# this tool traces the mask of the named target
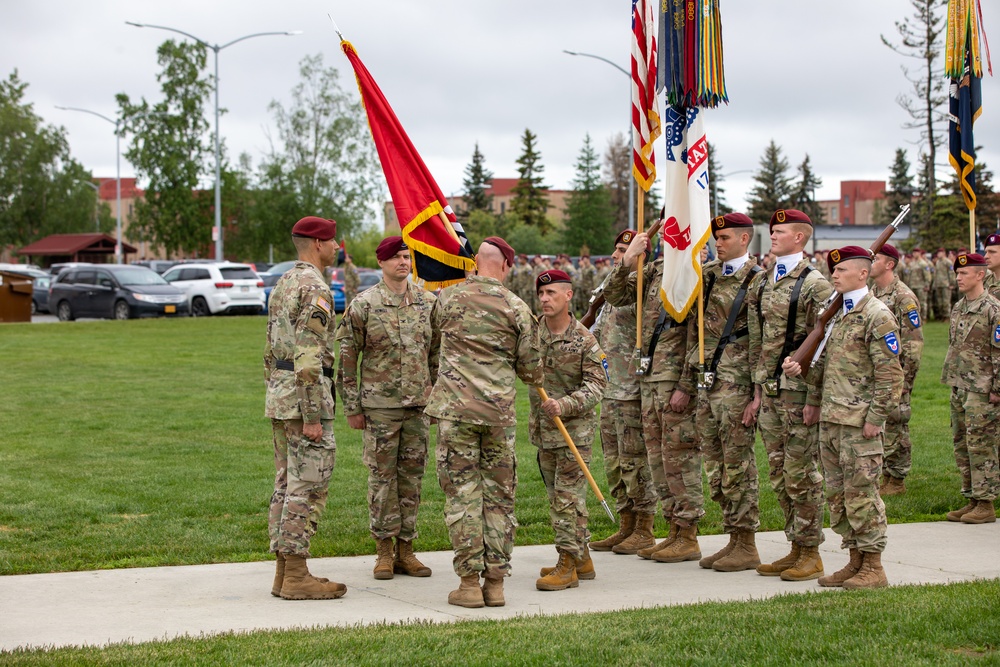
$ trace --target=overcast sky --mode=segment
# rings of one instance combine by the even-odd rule
[[[357,95],[352,73],[326,14],[331,12],[383,90],[446,195],[461,192],[463,173],[477,141],[489,167],[499,177],[514,177],[524,128],[538,134],[547,185],[569,189],[582,140],[588,132],[601,152],[614,131],[628,131],[630,83],[626,75],[597,60],[566,55],[563,50],[590,52],[629,68],[630,0],[463,0],[298,0],[128,1],[0,0],[0,75],[17,69],[38,115],[67,129],[73,155],[98,177],[115,176],[113,126],[89,115],[57,110],[56,105],[82,107],[114,117],[116,92],[158,101],[156,49],[171,33],[125,25],[129,21],[176,27],[217,45],[254,32],[303,30],[302,36],[256,37],[223,50],[220,55],[221,133],[233,157],[245,151],[258,161],[267,147],[268,105],[273,99],[288,104],[303,56],[320,53],[343,73],[344,88]],[[807,153],[823,183],[818,199],[838,198],[841,179],[886,179],[897,146],[907,148],[915,165],[917,132],[900,127],[909,119],[894,99],[911,91],[900,70],[905,61],[880,43],[880,33],[896,39],[894,23],[913,11],[909,0],[725,0],[722,4],[726,81],[731,103],[709,113],[706,129],[722,167],[729,204],[740,209],[765,146],[774,138],[794,167]],[[1000,170],[1000,83],[987,75],[983,85],[984,113],[976,127],[976,143],[985,146],[980,158]],[[1000,12],[994,3],[983,3],[988,36],[1000,35]],[[939,176],[949,177],[946,153],[939,153]],[[122,162],[123,176],[135,174],[130,164]],[[664,151],[661,139],[656,148],[660,162]]]

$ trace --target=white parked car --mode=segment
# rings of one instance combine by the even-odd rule
[[[249,265],[226,262],[211,263],[184,263],[173,266],[163,274],[163,279],[187,293],[190,314],[194,316],[202,316],[234,313],[259,314],[264,304],[264,283]]]

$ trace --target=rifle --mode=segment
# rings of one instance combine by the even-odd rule
[[[833,300],[820,315],[816,325],[796,351],[791,356],[792,361],[797,362],[801,367],[801,376],[806,374],[825,335],[826,330],[835,315],[843,309],[843,295],[838,293]],[[910,211],[910,204],[900,206],[901,210],[893,222],[886,227],[870,247],[870,251],[873,257],[878,253],[897,229],[899,225]]]
[[[595,324],[598,313],[605,303],[604,290],[611,275],[610,271],[600,286],[594,289],[590,298],[588,308],[585,314],[581,317],[580,322],[589,329]],[[665,207],[661,211],[660,218],[650,228],[648,232],[649,237],[654,237],[662,226],[664,221],[663,216],[665,212]],[[637,302],[641,304],[642,300],[642,295],[637,295]]]

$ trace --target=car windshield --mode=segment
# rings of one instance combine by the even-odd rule
[[[224,267],[219,269],[222,277],[230,280],[243,279],[257,280],[258,278],[255,272],[250,267]]]
[[[115,272],[115,275],[121,285],[125,286],[148,285],[158,285],[167,284],[165,280],[160,275],[149,269],[136,267],[132,269],[125,269]]]

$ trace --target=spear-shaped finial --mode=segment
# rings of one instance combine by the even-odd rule
[[[344,37],[332,15],[328,13],[328,17],[333,25],[334,29],[341,41],[344,41]]]

